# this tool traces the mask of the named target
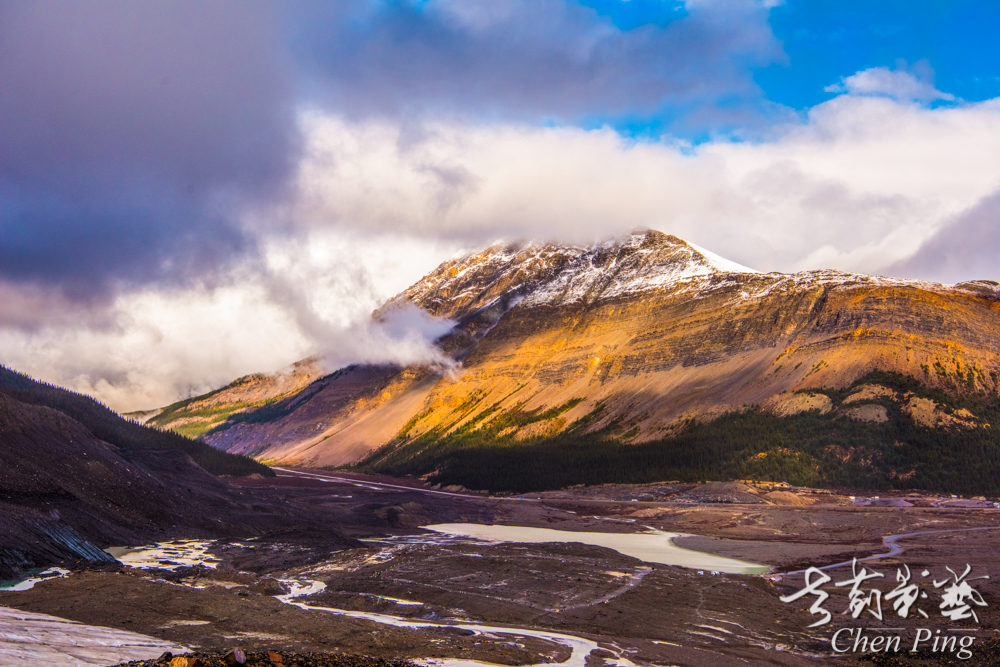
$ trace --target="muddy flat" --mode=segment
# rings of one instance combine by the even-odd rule
[[[980,645],[996,635],[1000,599],[995,555],[1000,552],[1000,513],[992,508],[936,507],[930,498],[901,507],[860,505],[841,495],[791,491],[803,504],[739,503],[711,488],[717,502],[703,502],[683,486],[603,487],[502,498],[425,488],[417,481],[310,471],[305,476],[290,470],[273,480],[246,480],[239,483],[313,517],[311,525],[253,534],[240,539],[197,542],[200,551],[184,552],[177,543],[117,552],[127,563],[40,581],[29,590],[0,592],[0,605],[147,636],[172,645],[219,651],[237,646],[255,650],[366,654],[374,657],[470,661],[509,665],[556,663],[594,667],[599,664],[764,665],[856,664],[862,652],[834,653],[829,640],[838,628],[888,629],[911,636],[923,627],[974,634]],[[850,587],[832,585],[853,575],[850,564],[827,570],[831,623],[813,629],[812,596],[781,602],[804,586],[801,570],[889,553],[886,536],[913,534],[895,541],[900,553],[861,564],[880,575],[884,592],[896,587],[896,571],[905,564],[916,577],[928,570],[925,590],[940,597],[931,580],[950,576],[946,568],[992,577],[973,581],[985,605],[972,605],[978,620],[972,624],[943,617],[935,597],[919,600],[910,618],[900,619],[888,601],[882,622],[866,611],[856,619],[840,613],[850,606]],[[626,550],[625,542],[654,531],[674,535],[673,546],[711,556],[683,568]],[[768,566],[767,575],[725,572],[706,566],[728,560]],[[423,529],[440,524],[506,527],[502,533]],[[328,525],[359,541],[351,547],[324,537],[321,525]],[[544,541],[538,529],[559,531],[559,541]],[[602,544],[586,544],[588,532],[609,536]],[[580,533],[581,541],[566,541],[565,533]],[[922,604],[929,618],[916,614]]]

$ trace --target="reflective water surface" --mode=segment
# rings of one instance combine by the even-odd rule
[[[739,574],[764,574],[769,570],[769,566],[684,549],[675,545],[672,539],[682,535],[653,530],[643,533],[607,533],[564,531],[542,528],[496,525],[464,524],[458,523],[429,525],[422,528],[444,534],[500,542],[540,543],[547,542],[575,542],[609,548],[642,561],[712,571]]]

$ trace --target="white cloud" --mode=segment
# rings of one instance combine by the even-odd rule
[[[841,82],[825,87],[826,92],[847,93],[857,95],[882,95],[902,101],[917,101],[930,102],[938,100],[953,101],[957,98],[953,95],[937,90],[932,83],[908,71],[892,70],[886,67],[876,67],[857,72],[850,76],[842,78]]]
[[[94,396],[121,411],[157,407],[222,386],[236,378],[252,372],[273,372],[309,355],[322,353],[332,369],[354,362],[365,361],[407,363],[418,361],[445,363],[428,341],[446,330],[451,324],[405,312],[396,313],[382,325],[370,321],[372,311],[456,251],[456,246],[391,235],[360,237],[348,233],[318,232],[299,239],[280,238],[266,241],[264,265],[248,265],[227,276],[227,284],[170,289],[152,287],[122,294],[91,320],[54,320],[42,327],[0,326],[0,347],[4,364],[36,377]],[[33,291],[6,286],[2,293],[9,297],[22,291],[32,298]]]
[[[592,130],[499,123],[482,127],[450,119],[415,125],[384,121],[353,122],[311,111],[302,115],[304,150],[293,197],[281,209],[258,211],[246,226],[261,241],[262,259],[230,273],[220,285],[145,289],[120,294],[112,305],[60,318],[36,318],[32,303],[59,310],[62,297],[1,285],[0,353],[5,363],[42,378],[94,394],[120,409],[149,408],[222,385],[245,373],[274,370],[312,353],[325,352],[333,366],[360,360],[435,360],[427,341],[447,325],[404,314],[389,327],[372,327],[370,311],[455,253],[506,236],[589,242],[645,225],[673,233],[732,260],[763,271],[831,268],[867,272],[886,270],[950,281],[1000,277],[992,230],[1000,178],[1000,100],[933,108],[901,96],[845,94],[812,109],[801,123],[785,126],[766,141],[740,143],[720,140],[694,146],[674,141],[631,141],[608,129]]]
[[[632,142],[607,129],[592,131],[499,124],[486,127],[444,121],[413,128],[382,122],[353,123],[312,112],[302,118],[307,147],[299,178],[299,195],[293,218],[307,226],[407,232],[438,239],[485,242],[501,236],[592,240],[646,225],[681,236],[739,262],[764,270],[830,268],[874,272],[913,253],[951,218],[1000,186],[1000,100],[935,109],[887,98],[842,95],[811,110],[805,122],[787,127],[768,142],[717,141],[693,147],[670,141]]]
[[[308,340],[295,330],[280,307],[268,302],[267,295],[258,287],[245,285],[210,289],[201,287],[178,291],[145,290],[121,296],[111,308],[106,326],[50,326],[31,333],[10,328],[0,330],[0,349],[4,350],[5,364],[32,375],[97,397],[113,407],[127,410],[160,406],[184,396],[214,389],[251,370],[273,370],[308,352]]]

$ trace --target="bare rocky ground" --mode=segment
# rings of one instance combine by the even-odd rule
[[[192,663],[191,667],[231,667],[232,663],[253,667],[320,667],[416,667],[413,662],[398,660],[388,660],[363,656],[348,656],[325,653],[281,653],[273,651],[261,651],[245,653],[239,658],[245,662],[238,662],[233,651],[221,652],[203,652],[191,653],[177,656],[167,653],[155,659],[123,663],[128,667],[176,667],[176,662],[178,657]]]
[[[232,647],[300,653],[360,654],[389,659],[453,658],[511,665],[565,661],[570,650],[548,640],[500,633],[479,634],[455,627],[404,628],[288,605],[274,597],[287,591],[282,579],[322,580],[326,590],[297,600],[312,606],[391,615],[411,620],[541,629],[592,639],[602,648],[592,654],[587,667],[622,658],[639,665],[772,665],[859,664],[860,653],[832,656],[829,639],[839,627],[898,628],[912,636],[918,627],[974,629],[978,646],[992,641],[993,650],[980,649],[973,660],[953,664],[987,664],[997,645],[1000,597],[1000,531],[967,529],[1000,527],[1000,510],[934,507],[934,496],[909,496],[911,507],[856,506],[846,495],[739,485],[611,486],[536,494],[508,499],[426,493],[419,481],[329,473],[345,482],[291,476],[238,482],[243,490],[272,498],[339,528],[348,540],[313,527],[273,530],[253,540],[218,541],[211,552],[223,561],[216,570],[201,567],[144,571],[108,566],[42,582],[29,591],[0,593],[0,605],[143,633],[205,651],[222,651]],[[973,582],[988,606],[975,608],[980,622],[971,625],[945,620],[930,599],[921,602],[931,618],[894,616],[890,603],[882,623],[867,613],[857,620],[839,613],[848,607],[848,587],[827,586],[832,623],[810,630],[812,596],[785,604],[778,599],[802,588],[803,574],[780,574],[886,552],[882,537],[919,531],[961,531],[919,534],[899,541],[900,555],[863,564],[885,575],[879,582],[883,592],[895,587],[896,568],[905,562],[915,573],[926,568],[939,580],[949,567],[991,577]],[[420,525],[462,522],[507,524],[575,531],[636,532],[650,528],[697,535],[676,540],[683,547],[774,566],[771,577],[723,574],[642,562],[608,549],[575,543],[492,544],[428,535]],[[883,664],[952,664],[899,654]],[[829,573],[838,581],[851,577],[849,565]],[[415,488],[376,487],[369,482]]]

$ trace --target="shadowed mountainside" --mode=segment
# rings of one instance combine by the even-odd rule
[[[229,454],[173,432],[154,429],[124,418],[92,398],[37,381],[24,375],[0,366],[0,393],[25,404],[48,407],[65,415],[78,422],[97,438],[122,449],[172,449],[179,450],[190,456],[197,464],[212,474],[240,476],[255,474],[270,476],[274,474],[269,468],[245,456]]]
[[[211,538],[254,535],[309,523],[311,518],[275,499],[232,487],[206,470],[191,457],[197,457],[216,470],[232,474],[273,473],[265,466],[245,457],[228,454],[168,432],[160,432],[125,420],[89,398],[35,381],[6,369],[0,369],[0,580],[36,567],[58,563],[113,561],[101,548],[177,538]],[[331,526],[322,526],[324,533],[347,544]]]

